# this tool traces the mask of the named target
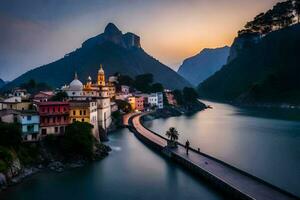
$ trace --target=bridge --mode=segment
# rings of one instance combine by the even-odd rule
[[[179,143],[177,148],[167,148],[167,139],[143,126],[142,122],[142,117],[150,113],[141,113],[139,114],[132,114],[124,118],[124,122],[135,135],[143,142],[161,152],[165,155],[173,159],[197,174],[223,192],[231,199],[272,200],[289,200],[300,199],[293,195],[256,177],[249,174],[208,155],[200,152],[194,149],[190,148],[189,155],[187,155],[185,147]]]

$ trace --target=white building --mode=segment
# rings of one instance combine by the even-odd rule
[[[103,129],[104,130],[105,130],[110,126],[112,121],[111,116],[111,103],[109,93],[109,87],[106,86],[105,80],[105,76],[103,68],[101,66],[98,72],[97,81],[96,83],[92,83],[92,81],[91,77],[88,77],[87,85],[83,85],[81,81],[78,78],[76,73],[74,79],[70,84],[69,86],[65,86],[61,89],[66,92],[70,100],[75,101],[95,101],[97,104],[96,109],[97,107],[97,115],[98,127]],[[92,116],[90,116],[90,120],[92,120],[95,118]]]
[[[151,93],[148,97],[148,104],[152,105],[150,106],[155,106],[160,109],[164,108],[163,107],[163,94],[162,92],[159,92],[155,93]]]
[[[123,85],[121,85],[121,90],[122,94],[126,94],[124,95],[129,94],[130,90],[129,86]]]

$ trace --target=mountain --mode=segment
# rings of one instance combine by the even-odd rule
[[[0,88],[1,88],[5,85],[5,81],[3,81],[0,77]]]
[[[180,67],[178,71],[179,74],[191,83],[196,86],[197,85],[206,79],[220,69],[226,63],[229,53],[230,48],[231,47],[225,46],[224,47],[212,49],[207,49],[209,48],[204,49],[198,54],[192,57],[185,59]]]
[[[228,62],[224,67],[198,86],[198,90],[202,97],[220,100],[233,100],[245,103],[284,103],[300,105],[300,81],[299,77],[300,71],[300,63],[299,59],[300,45],[300,23],[289,27],[272,32],[262,37],[255,34],[250,34],[242,35],[235,39]]]
[[[111,75],[117,72],[131,76],[147,73],[152,73],[154,76],[154,81],[162,83],[166,88],[173,89],[178,88],[180,89],[186,86],[191,86],[188,82],[174,71],[146,53],[142,48],[140,42],[140,37],[132,33],[123,34],[114,24],[110,23],[106,27],[104,33],[98,35],[85,41],[80,48],[66,55],[62,58],[54,62],[34,69],[27,72],[6,85],[6,86],[0,90],[7,90],[26,82],[31,79],[33,79],[37,82],[44,82],[55,88],[69,83],[73,79],[75,71],[77,72],[81,81],[85,82],[89,74],[95,81],[100,64],[102,64],[106,74],[106,76]]]

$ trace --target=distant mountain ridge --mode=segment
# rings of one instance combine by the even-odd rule
[[[284,103],[300,105],[300,81],[299,77],[300,71],[300,63],[299,59],[300,45],[300,23],[292,26],[272,32],[264,37],[258,37],[252,34],[248,35],[240,36],[234,41],[229,61],[223,68],[199,85],[198,89],[201,96],[207,98],[219,100],[227,100],[240,102],[250,104],[264,103],[269,104],[280,104]]]
[[[0,88],[1,88],[7,83],[5,81],[0,78]]]
[[[173,89],[181,89],[187,86],[191,86],[187,81],[171,69],[146,53],[142,48],[140,44],[140,37],[132,33],[123,34],[114,24],[109,23],[106,27],[104,32],[83,42],[82,47],[66,55],[62,58],[54,62],[34,69],[27,72],[6,85],[0,91],[8,90],[32,79],[38,82],[45,82],[50,86],[56,88],[69,83],[73,78],[75,72],[77,72],[81,81],[85,82],[90,75],[95,81],[100,64],[102,64],[106,74],[106,76],[111,75],[117,72],[131,76],[147,73],[152,73],[154,76],[154,81],[162,83],[166,88]]]
[[[183,63],[178,70],[178,73],[191,83],[196,86],[203,81],[220,69],[227,61],[230,49],[230,47],[226,46],[218,48],[212,49],[205,48],[198,54],[184,60]]]

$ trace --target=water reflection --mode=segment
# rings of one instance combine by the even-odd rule
[[[207,104],[212,105],[213,109],[209,109],[192,116],[182,116],[155,120],[151,122],[146,122],[146,125],[151,129],[162,134],[171,126],[176,127],[181,134],[179,140],[184,143],[188,138],[194,148],[200,148],[203,152],[207,153],[263,179],[300,196],[300,181],[300,122],[293,117],[293,120],[288,120],[290,116],[297,116],[293,110],[291,115],[285,111],[259,109],[251,110],[230,105],[211,102],[204,102]]]
[[[222,198],[215,190],[209,187],[184,169],[164,158],[144,145],[128,130],[124,129],[111,135],[109,145],[113,147],[111,154],[103,160],[85,167],[73,170],[59,174],[50,172],[41,174],[30,178],[22,184],[12,188],[1,194],[0,200],[41,200],[65,199],[80,200],[85,199],[89,200],[100,199],[123,200],[154,200],[152,199],[161,200],[170,199],[174,200],[189,199],[199,199],[218,200]]]

